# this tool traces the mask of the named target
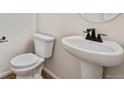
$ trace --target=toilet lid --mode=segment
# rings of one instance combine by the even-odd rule
[[[33,65],[37,63],[37,62],[40,58],[37,56],[31,53],[27,53],[25,54],[24,54],[17,56],[11,60],[11,66],[14,67],[18,68],[21,67],[28,67]]]

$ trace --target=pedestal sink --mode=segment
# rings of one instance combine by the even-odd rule
[[[103,43],[96,42],[94,41],[86,40],[85,37],[79,36],[68,36],[70,37],[66,37],[62,39],[62,43],[65,49],[66,50],[72,55],[78,58],[79,58],[81,67],[81,74],[82,78],[102,78],[103,70],[103,66],[107,66],[107,67],[111,66],[115,66],[119,65],[122,61],[123,59],[124,51],[121,46],[117,43],[112,41],[108,41],[104,40]]]

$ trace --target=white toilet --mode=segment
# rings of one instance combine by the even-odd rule
[[[35,33],[33,36],[35,48],[35,54],[31,53],[27,53],[19,55],[13,58],[10,63],[10,69],[16,74],[16,78],[19,79],[35,78],[38,79],[42,78],[41,73],[41,72],[43,68],[43,64],[42,64],[45,60],[45,58],[48,58],[52,56],[52,54],[53,46],[55,38],[53,37],[38,33]]]

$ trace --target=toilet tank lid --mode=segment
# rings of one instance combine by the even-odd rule
[[[50,36],[43,34],[39,33],[35,33],[33,36],[34,39],[38,39],[48,41],[54,41],[55,39],[55,37]]]

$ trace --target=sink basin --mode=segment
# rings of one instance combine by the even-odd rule
[[[92,41],[88,40],[87,41],[84,37],[78,36],[71,36],[69,37],[64,37],[66,38],[62,39],[62,43],[65,49],[73,55],[84,60],[89,61],[87,62],[91,62],[104,66],[115,66],[121,63],[123,59],[123,54],[124,52],[120,45],[118,43],[111,41],[105,41],[105,39],[103,43],[101,43]]]
[[[62,42],[63,46],[65,49],[67,51],[72,55],[80,59],[81,60],[85,61],[85,63],[83,62],[81,62],[82,66],[84,66],[84,64],[88,64],[85,66],[88,66],[91,70],[91,66],[93,71],[95,68],[97,72],[98,69],[96,68],[98,67],[107,66],[115,66],[119,65],[122,61],[123,59],[124,51],[121,46],[117,43],[112,41],[108,41],[104,40],[103,43],[96,42],[94,41],[86,40],[84,37],[80,36],[68,36],[70,37],[66,37],[62,39]],[[95,74],[97,73],[95,72],[94,72]],[[84,68],[86,67],[81,67]],[[101,72],[102,74],[102,69]],[[96,66],[97,64],[97,67]],[[84,69],[83,70],[84,72]]]

